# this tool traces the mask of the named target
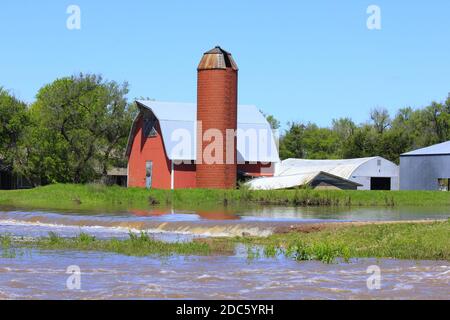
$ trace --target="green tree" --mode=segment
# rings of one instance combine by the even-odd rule
[[[303,142],[304,135],[305,125],[300,123],[292,122],[288,124],[289,128],[284,135],[280,137],[280,159],[297,158],[304,158],[305,156]]]
[[[336,134],[339,138],[340,140],[344,141],[348,139],[353,135],[355,131],[357,126],[355,124],[350,118],[342,118],[338,119],[333,119],[332,124],[332,129]]]
[[[281,125],[280,126],[280,121],[279,121],[272,115],[265,115],[268,122],[273,130],[277,130],[279,129]]]
[[[95,180],[102,174],[106,174],[109,165],[125,164],[124,153],[126,141],[133,117],[134,109],[129,106],[125,97],[128,92],[128,83],[118,84],[113,81],[104,81],[100,75],[81,75],[58,79],[52,83],[41,88],[38,93],[36,102],[31,106],[30,111],[31,126],[27,129],[27,134],[21,145],[21,156],[17,166],[23,173],[30,177],[35,184],[59,182],[83,183]]]
[[[389,112],[384,108],[374,108],[376,109],[372,109],[370,113],[370,117],[373,123],[374,128],[376,129],[377,133],[382,134],[390,127],[390,119]]]
[[[315,124],[308,123],[305,128],[303,142],[304,140],[304,151],[306,158],[313,159],[332,159],[337,157],[339,144],[339,138],[336,133],[329,128],[324,128],[320,127]]]
[[[337,145],[336,150],[337,148],[336,154],[337,158],[344,158],[344,148],[354,134],[357,129],[356,124],[349,118],[341,118],[339,119],[333,119],[332,124],[332,130],[337,137]]]
[[[432,104],[424,109],[424,113],[425,121],[429,124],[433,131],[432,133],[434,137],[434,142],[442,142],[447,141],[450,137],[450,119],[449,106],[440,103],[432,102]]]
[[[0,163],[1,166],[11,169],[15,158],[17,155],[17,147],[20,140],[24,133],[24,130],[28,124],[27,105],[12,95],[7,91],[0,87]]]
[[[376,130],[370,125],[364,124],[357,128],[354,133],[347,141],[343,146],[342,155],[343,153],[343,158],[355,158],[368,157],[376,155],[376,147],[378,142]]]
[[[377,155],[398,163],[401,154],[415,149],[450,140],[450,97],[443,103],[433,102],[424,108],[415,110],[409,107],[399,109],[395,117],[391,118],[387,110],[383,108],[371,109],[369,122],[357,125],[349,118],[344,118],[333,120],[331,128],[319,127],[315,124],[289,123],[289,127],[280,139],[280,157],[284,159],[292,157],[299,158],[321,159],[326,158],[348,158],[371,157]]]
[[[337,134],[328,128],[321,128],[312,123],[305,124],[295,123],[289,123],[289,128],[280,140],[280,156],[282,159],[293,158],[325,159],[328,158],[336,158],[338,151],[338,145],[339,138]]]

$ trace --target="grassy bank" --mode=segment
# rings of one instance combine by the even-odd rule
[[[330,225],[320,231],[297,232],[278,234],[265,238],[220,238],[195,241],[191,243],[166,243],[153,240],[145,234],[137,235],[130,234],[130,238],[126,240],[99,240],[86,234],[82,234],[75,238],[62,238],[52,233],[48,237],[31,240],[16,240],[8,236],[0,236],[0,246],[4,255],[8,256],[14,249],[22,247],[51,250],[102,251],[135,256],[160,255],[169,255],[174,254],[191,255],[228,254],[233,252],[234,245],[241,243],[247,245],[249,258],[253,258],[263,255],[267,257],[282,255],[299,261],[316,260],[331,264],[337,257],[346,260],[353,258],[387,258],[421,260],[443,260],[450,261],[450,220],[442,222],[422,223],[375,224],[358,226]]]
[[[0,205],[23,207],[62,209],[114,209],[145,208],[161,206],[170,206],[184,208],[192,208],[208,206],[259,205],[308,206],[443,206],[450,205],[450,193],[442,192],[410,191],[340,191],[292,190],[268,191],[233,190],[206,190],[194,189],[170,191],[166,190],[149,190],[133,188],[108,187],[100,185],[52,185],[29,190],[0,191]]]
[[[273,256],[281,254],[297,260],[319,260],[325,262],[331,262],[338,258],[348,259],[353,258],[387,258],[421,260],[443,260],[450,261],[450,220],[440,222],[393,223],[357,225],[352,226],[331,224],[318,231],[305,230],[305,232],[295,232],[273,235],[266,238],[236,238],[232,240],[236,243],[245,243],[250,249],[250,254],[257,255]],[[214,245],[218,247],[220,241],[229,242],[229,239],[213,239]],[[252,249],[256,247],[263,247],[262,252]]]

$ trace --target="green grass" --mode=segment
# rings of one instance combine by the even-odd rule
[[[199,240],[187,243],[167,243],[154,240],[144,233],[138,235],[130,233],[129,239],[123,240],[114,239],[108,240],[101,240],[84,233],[74,238],[63,238],[54,233],[50,233],[47,237],[40,238],[33,240],[20,240],[14,239],[7,235],[0,236],[0,248],[5,257],[14,257],[14,249],[31,248],[49,250],[101,251],[133,256],[166,255],[195,255],[232,254],[236,244],[241,243],[248,247],[248,258],[273,257],[280,255],[299,261],[315,260],[330,263],[334,262],[338,257],[347,261],[351,258],[384,258],[418,260],[441,260],[450,261],[450,220],[441,222],[419,223],[374,224],[359,226],[330,226],[321,231],[306,233],[297,233],[277,234],[264,238],[216,238]]]
[[[350,258],[388,258],[418,260],[443,260],[450,261],[450,220],[441,222],[421,223],[374,224],[359,226],[345,226],[333,227],[332,225],[324,230],[316,232],[302,233],[277,234],[264,238],[251,238],[215,239],[214,242],[228,242],[243,243],[251,249],[262,247],[265,255],[270,257],[279,254],[298,260],[317,260],[329,263],[340,257],[346,260]]]
[[[66,185],[59,184],[27,190],[0,191],[0,205],[9,206],[48,209],[107,210],[128,209],[140,209],[152,207],[165,206],[187,209],[194,209],[200,207],[251,205],[311,206],[431,206],[450,206],[450,193],[442,192],[412,191],[336,191],[332,190],[322,191],[305,189],[293,190],[259,191],[251,191],[246,189],[236,190],[210,190],[192,189],[169,191],[171,190],[150,190],[134,188],[108,187],[101,185]]]
[[[214,245],[200,242],[187,242],[169,243],[155,240],[145,233],[138,234],[129,233],[129,239],[124,240],[114,239],[97,239],[89,234],[83,233],[74,238],[64,238],[55,233],[50,232],[48,236],[30,240],[17,240],[8,235],[0,236],[0,241],[1,247],[4,252],[11,252],[11,249],[18,248],[32,248],[44,250],[62,250],[85,251],[94,251],[109,252],[131,256],[144,256],[155,255],[159,256],[182,255],[209,255],[213,253],[227,253],[232,252],[232,245],[228,245],[223,243]]]
[[[16,250],[12,246],[13,241],[11,237],[7,235],[0,235],[0,257],[4,259],[9,258],[15,258],[17,254],[16,255]]]

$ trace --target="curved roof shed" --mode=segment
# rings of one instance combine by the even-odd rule
[[[254,179],[248,182],[249,187],[254,190],[266,190],[289,189],[295,188],[299,186],[309,186],[315,188],[332,189],[355,190],[361,185],[355,182],[324,172],[311,172],[307,173],[290,175],[269,177],[263,177]]]
[[[384,159],[377,157],[372,157],[370,158],[349,159],[337,160],[318,160],[296,159],[289,159],[282,161],[275,174],[276,175],[286,175],[310,172],[324,171],[334,175],[339,176],[345,179],[349,179],[354,175],[355,171],[362,167],[362,171],[367,171],[366,164],[370,164],[370,162],[379,159]]]
[[[356,183],[359,190],[375,190],[380,189],[399,190],[399,168],[396,164],[381,157],[370,157],[368,158],[329,160],[288,159],[281,162],[276,165],[275,174],[279,179],[273,179],[274,185],[274,190],[279,181],[289,181],[289,183],[302,182],[296,186],[307,185],[305,177],[312,177],[319,173],[323,173]],[[269,188],[264,181],[264,188]],[[258,186],[263,181],[257,181]],[[270,180],[265,181],[270,184]]]

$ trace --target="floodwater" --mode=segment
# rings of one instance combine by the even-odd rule
[[[446,262],[382,260],[368,259],[354,260],[349,263],[327,265],[319,262],[297,262],[281,258],[252,260],[247,260],[244,253],[230,256],[186,257],[178,256],[165,258],[147,257],[142,258],[122,256],[106,253],[51,251],[36,251],[32,250],[12,259],[0,259],[0,298],[5,299],[268,299],[449,299],[450,265]],[[367,273],[368,267],[373,265],[380,267],[380,287],[368,288],[367,281],[372,274]],[[67,286],[67,281],[70,275],[66,273],[68,266],[78,266],[80,270],[79,287]]]
[[[46,251],[26,249],[16,249],[12,255],[5,254],[0,247],[0,299],[275,299],[450,299],[449,283],[450,277],[450,266],[448,262],[360,259],[349,262],[328,265],[320,262],[298,262],[281,257],[266,259],[248,260],[246,248],[238,246],[235,254],[219,256],[128,257],[111,253],[64,251]],[[190,241],[196,237],[252,235],[257,236],[268,236],[279,227],[320,222],[357,221],[392,221],[438,219],[450,219],[450,208],[299,208],[256,207],[241,209],[226,208],[210,211],[189,211],[164,209],[136,210],[103,213],[97,212],[21,210],[17,208],[0,208],[0,233],[28,237],[45,236],[51,231],[67,238],[85,232],[100,238],[127,238],[129,232],[147,232],[157,239],[165,241]],[[369,290],[367,286],[367,267],[377,265],[381,272],[381,289]],[[66,273],[68,266],[79,266],[81,273],[81,290],[71,290],[67,288],[67,280],[70,275]]]
[[[406,207],[394,208],[375,207],[371,208],[304,208],[255,207],[251,208],[237,209],[224,208],[216,210],[202,211],[188,211],[168,209],[134,210],[104,213],[76,212],[50,212],[34,210],[21,210],[13,208],[0,208],[0,234],[8,233],[12,235],[34,237],[47,235],[50,230],[64,236],[74,236],[84,231],[100,238],[119,238],[128,237],[128,233],[144,231],[159,239],[166,241],[188,241],[195,237],[216,236],[268,236],[280,227],[291,227],[298,224],[352,221],[393,221],[439,219],[450,219],[450,208],[446,207],[426,208],[410,208]]]

